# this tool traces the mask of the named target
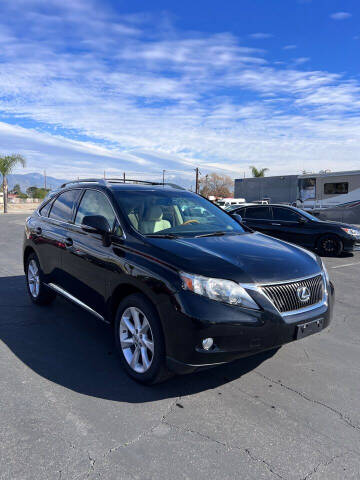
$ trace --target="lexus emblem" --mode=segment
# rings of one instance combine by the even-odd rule
[[[310,299],[310,292],[309,288],[305,286],[302,286],[297,288],[297,294],[298,298],[300,301],[305,303],[306,302]]]

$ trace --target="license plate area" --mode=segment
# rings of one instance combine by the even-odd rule
[[[296,333],[296,339],[300,339],[316,333],[321,331],[323,328],[324,320],[321,318],[297,326]]]

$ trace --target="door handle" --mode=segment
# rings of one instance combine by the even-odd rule
[[[281,224],[279,223],[271,223],[271,225],[276,226],[281,226]]]
[[[73,244],[73,240],[69,237],[67,237],[64,242],[66,246],[67,247],[71,247]]]
[[[36,229],[35,227],[35,232],[38,236],[39,235],[43,232],[42,231],[41,227],[37,227]]]

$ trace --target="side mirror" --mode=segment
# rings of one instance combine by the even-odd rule
[[[101,235],[105,235],[111,233],[111,229],[107,220],[104,216],[100,215],[92,215],[90,216],[84,216],[81,227],[85,232],[92,233],[96,233]]]
[[[234,219],[235,220],[239,223],[241,224],[243,221],[242,216],[238,214],[234,213],[235,214],[231,214],[231,215]]]
[[[298,222],[302,224],[306,223],[307,221],[304,217],[300,216]]]

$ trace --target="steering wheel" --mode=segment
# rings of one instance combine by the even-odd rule
[[[191,219],[184,222],[184,223],[179,225],[179,226],[183,226],[188,224],[195,223],[199,224],[200,222],[197,220],[195,219]]]

